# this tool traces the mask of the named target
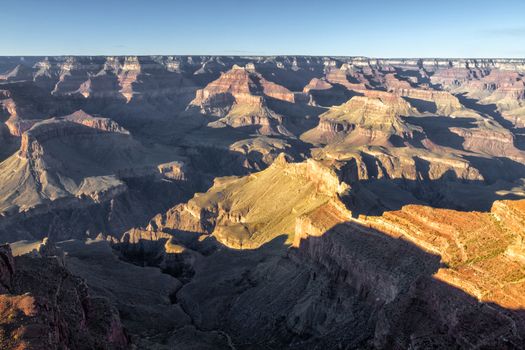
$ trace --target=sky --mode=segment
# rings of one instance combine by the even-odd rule
[[[0,0],[0,56],[27,55],[258,55],[295,55],[362,56],[388,58],[415,57],[491,57],[525,58],[525,0],[437,0],[431,1],[357,0],[269,0],[263,1],[231,0]]]

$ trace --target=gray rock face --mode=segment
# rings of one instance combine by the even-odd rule
[[[39,257],[21,256],[13,257],[9,245],[0,246],[0,278],[2,290],[0,296],[1,329],[0,344],[4,349],[32,349],[36,348],[57,349],[69,348],[84,349],[124,349],[129,348],[130,343],[121,323],[118,312],[108,300],[90,295],[84,280],[74,276],[62,266],[59,257],[53,256],[51,246],[46,243],[40,251]]]

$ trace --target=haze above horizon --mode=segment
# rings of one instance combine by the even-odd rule
[[[411,57],[442,57],[517,58],[525,57],[525,25],[522,17],[525,12],[525,2],[516,0],[507,0],[504,5],[495,6],[492,1],[462,1],[442,0],[437,7],[431,3],[423,4],[419,1],[369,1],[365,2],[336,0],[317,2],[292,0],[286,1],[269,0],[264,2],[232,0],[216,1],[172,1],[160,0],[148,5],[141,1],[94,0],[89,2],[57,0],[53,1],[21,0],[2,5],[0,19],[5,32],[0,42],[0,55],[7,56],[52,55],[300,55],[327,56],[362,56],[388,58]]]

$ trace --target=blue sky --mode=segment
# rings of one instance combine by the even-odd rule
[[[525,0],[437,0],[432,1],[340,0],[268,0],[264,1],[234,0],[130,0],[126,1],[114,0],[0,0],[0,55],[119,55],[123,54],[268,55],[282,54],[323,55],[360,55],[374,57],[525,57]]]

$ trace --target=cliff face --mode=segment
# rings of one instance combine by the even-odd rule
[[[129,344],[117,311],[103,299],[91,297],[83,280],[70,274],[60,263],[59,258],[46,256],[38,258],[23,256],[13,258],[10,247],[2,246],[0,253],[2,259],[0,280],[4,289],[0,297],[0,311],[3,331],[0,341],[1,346],[6,349],[35,349],[39,348],[54,349],[70,348],[85,349],[126,349]]]
[[[520,224],[524,219],[522,208],[524,201],[510,202],[502,202],[496,201],[489,213],[472,212],[467,213],[414,205],[406,206],[400,210],[389,212],[377,217],[360,217],[358,221],[369,227],[397,238],[402,238],[411,242],[429,252],[439,255],[447,267],[443,267],[435,274],[435,278],[465,291],[484,302],[495,302],[505,307],[516,308],[524,302],[520,294],[521,286],[520,277],[516,273],[515,267],[521,260],[521,238],[523,231]],[[495,277],[501,283],[493,284]]]
[[[313,261],[338,277],[336,284],[346,284],[361,291],[369,302],[381,306],[374,332],[374,346],[381,348],[436,345],[441,346],[496,346],[502,342],[501,334],[506,334],[510,343],[520,342],[524,334],[515,327],[513,332],[507,327],[522,322],[520,312],[508,313],[505,309],[480,306],[480,302],[494,302],[508,309],[519,310],[523,305],[521,276],[515,274],[517,265],[523,262],[521,255],[521,239],[523,218],[523,201],[513,202],[495,202],[490,213],[463,213],[414,205],[377,217],[349,218],[344,209],[332,205],[324,206],[298,219],[295,233],[298,258]],[[474,319],[484,319],[484,331],[475,326],[469,330],[462,326],[462,322],[473,322]],[[429,256],[419,256],[411,250],[410,244],[402,244],[403,239],[428,252]],[[401,261],[409,256],[422,264],[414,271]],[[406,334],[407,328],[398,326],[400,318],[411,330]],[[384,253],[391,250],[397,251],[396,257]],[[382,259],[394,259],[398,262],[394,265]],[[448,331],[442,334],[440,329],[448,324]],[[445,265],[438,268],[438,255]],[[489,276],[497,276],[497,283]],[[453,292],[454,287],[464,292]],[[413,335],[426,334],[421,338]],[[372,245],[372,249],[367,248],[368,243]]]

